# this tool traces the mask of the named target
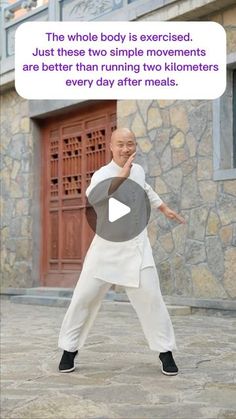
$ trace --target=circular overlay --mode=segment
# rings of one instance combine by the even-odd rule
[[[118,177],[112,177],[101,182],[93,188],[88,197],[88,204],[86,210],[86,215],[88,223],[94,232],[104,239],[113,242],[121,242],[130,240],[139,235],[144,230],[148,223],[151,211],[149,199],[143,188],[137,183],[131,180]]]

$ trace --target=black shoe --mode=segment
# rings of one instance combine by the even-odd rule
[[[161,364],[162,373],[166,375],[177,375],[178,373],[178,367],[177,367],[172,355],[172,352],[170,351],[166,352],[164,352],[160,353],[159,357]]]
[[[64,350],[59,366],[59,371],[63,373],[70,372],[74,371],[75,367],[74,366],[74,359],[78,353],[78,351],[73,352],[69,352]]]

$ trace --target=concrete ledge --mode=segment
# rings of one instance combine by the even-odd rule
[[[219,310],[229,310],[236,311],[236,300],[213,299],[200,299],[187,297],[173,296],[164,296],[164,299],[167,304],[187,305],[196,308],[216,309]]]
[[[26,293],[28,289],[29,288],[1,288],[0,293],[1,295],[5,295],[11,297],[9,296],[15,295],[19,295],[26,294]]]
[[[133,308],[130,302],[122,302],[114,301],[110,302],[108,301],[104,301],[104,305],[102,309],[113,312],[117,311],[117,307],[122,306],[122,312],[133,312]],[[185,306],[180,306],[168,305],[167,308],[169,313],[174,316],[175,315],[179,316],[180,315],[191,315],[191,307]]]
[[[59,296],[63,297],[63,296],[67,297],[71,297],[73,293],[73,288],[50,287],[49,287],[36,287],[32,288],[9,288],[1,289],[1,295],[5,295],[10,297],[14,295],[37,295],[41,294],[46,296]]]
[[[70,303],[73,292],[73,288],[65,288],[43,287],[36,287],[38,288],[20,289],[6,289],[4,294],[1,295],[4,297],[10,299],[11,302],[19,304],[44,305],[55,307],[68,307],[69,303]],[[107,300],[114,301],[115,291],[110,291],[106,294],[105,299]]]
[[[177,296],[170,296],[164,295],[163,297],[166,304],[180,306],[188,306],[194,308],[214,309],[217,310],[229,310],[236,311],[236,300],[211,299],[200,299],[187,297]],[[114,300],[118,302],[127,302],[129,301],[126,293],[116,293]]]
[[[67,302],[71,299],[73,292],[73,288],[45,287],[36,287],[34,288],[7,288],[1,290],[1,297],[7,299],[7,298],[16,303],[49,305],[54,306],[67,306]],[[226,311],[236,312],[236,300],[210,299],[193,298],[180,296],[169,296],[163,296],[165,303],[170,307],[175,307],[175,314],[186,311],[186,315],[197,310],[204,309],[205,311],[210,310]],[[106,295],[105,300],[113,301],[113,304],[118,303],[130,303],[126,293],[110,290]]]
[[[19,296],[12,296],[10,300],[11,302],[19,304],[20,304],[41,305],[55,307],[68,307],[71,300],[71,298],[61,297],[56,297],[58,298],[46,296],[21,295],[17,295]]]
[[[55,307],[68,307],[72,298],[60,297],[56,297],[58,298],[48,296],[26,295],[15,295],[17,296],[12,296],[10,301],[13,303],[22,304],[37,305]],[[107,301],[107,296],[103,303],[105,304],[106,310],[112,311],[116,311],[118,306],[122,305],[122,310],[128,312],[133,312],[133,306],[128,302],[123,302]],[[172,306],[167,306],[170,315],[191,315],[191,308],[186,306],[174,306],[170,305]]]

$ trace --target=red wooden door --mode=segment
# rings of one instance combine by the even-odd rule
[[[111,134],[116,124],[116,102],[112,101],[93,105],[66,116],[61,116],[50,120],[44,121],[42,129],[43,133],[42,196],[43,212],[41,281],[44,286],[58,286],[69,287],[74,286],[77,281],[85,255],[94,234],[87,223],[86,216],[86,200],[85,191],[95,170],[110,161],[111,155],[109,145]]]

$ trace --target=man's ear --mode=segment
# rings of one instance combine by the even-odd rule
[[[112,148],[112,143],[110,141],[109,147],[110,145],[110,150],[113,151]]]

